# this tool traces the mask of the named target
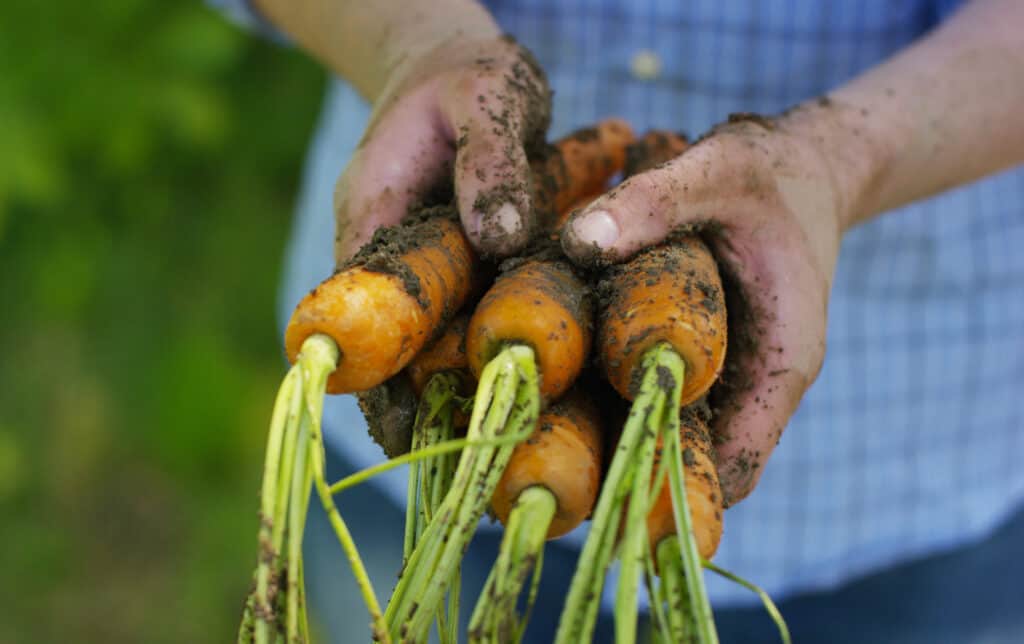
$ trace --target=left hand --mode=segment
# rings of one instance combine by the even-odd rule
[[[721,382],[728,396],[720,403],[715,425],[719,471],[727,503],[734,503],[749,495],[788,421],[821,368],[825,352],[826,311],[848,202],[818,138],[797,125],[800,115],[771,120],[755,117],[739,118],[721,126],[673,161],[635,176],[573,216],[563,232],[563,248],[577,262],[622,261],[643,248],[663,241],[670,233],[693,226],[702,231],[725,272],[732,280],[730,306],[730,339],[727,366]]]

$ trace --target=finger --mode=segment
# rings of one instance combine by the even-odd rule
[[[457,143],[454,176],[457,205],[470,242],[485,254],[503,257],[520,250],[527,242],[535,225],[530,194],[530,169],[523,144],[543,131],[547,113],[546,94],[541,85],[531,79],[525,65],[516,73],[518,63],[512,63],[512,71],[491,69],[485,61],[460,76],[441,102]]]
[[[621,261],[643,248],[661,242],[671,233],[686,226],[706,222],[723,207],[754,206],[756,201],[748,190],[752,187],[752,178],[758,178],[760,173],[725,157],[721,146],[709,139],[689,149],[682,155],[667,163],[632,177],[573,216],[562,231],[563,248],[570,257],[579,262],[590,263],[596,260]]]
[[[377,228],[399,223],[413,205],[449,176],[455,148],[444,135],[440,115],[430,102],[418,96],[410,96],[397,103],[374,126],[357,150],[337,183],[335,194],[335,208],[337,227],[335,254],[339,263],[350,257],[371,238]]]
[[[765,266],[779,264],[771,255],[775,251],[761,252],[759,265],[743,257],[750,255],[720,240],[715,249],[726,270],[722,275],[727,284],[729,319],[729,356],[713,401],[717,411],[714,431],[716,439],[716,459],[725,498],[729,505],[740,501],[754,489],[768,459],[805,392],[817,377],[824,354],[825,286],[810,281],[772,273]],[[794,274],[811,274],[809,265],[804,272],[794,269]]]

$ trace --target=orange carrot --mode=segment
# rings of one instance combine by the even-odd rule
[[[519,641],[526,620],[516,615],[518,601],[532,571],[534,589],[540,575],[545,541],[563,535],[576,527],[589,516],[597,496],[602,458],[599,413],[594,405],[576,389],[540,416],[531,437],[517,445],[506,468],[491,497],[492,509],[506,528],[497,558],[471,617],[468,634],[471,642]],[[532,590],[528,596],[525,614],[529,614],[535,594]]]
[[[694,237],[687,237],[666,245],[646,250],[626,264],[610,268],[600,288],[605,295],[605,306],[600,314],[597,343],[597,349],[608,380],[625,397],[632,399],[641,358],[648,349],[661,342],[668,342],[685,362],[685,380],[680,405],[690,404],[708,391],[720,373],[724,362],[727,340],[724,296],[716,264],[706,246]]]
[[[610,269],[601,287],[607,296],[600,320],[597,344],[607,378],[621,394],[631,399],[640,360],[646,350],[660,342],[668,342],[685,361],[686,371],[681,405],[692,403],[705,393],[716,380],[723,366],[727,344],[726,311],[721,281],[714,258],[705,244],[697,236],[689,235],[659,247],[647,249],[628,262]],[[627,150],[627,174],[642,172],[683,153],[687,146],[686,139],[679,134],[651,130]]]
[[[546,400],[556,399],[566,391],[581,371],[591,342],[590,324],[592,307],[586,288],[567,261],[557,260],[528,259],[501,274],[479,303],[470,320],[466,341],[470,368],[478,378],[485,365],[505,346],[511,344],[523,344],[533,349],[541,378],[541,394]]]
[[[694,533],[700,556],[710,560],[717,549],[723,530],[723,518],[722,495],[717,472],[713,462],[710,434],[704,422],[692,408],[683,408],[680,417],[680,440],[685,467],[685,480],[686,496],[692,519]],[[676,533],[669,483],[665,481],[648,513],[647,528],[652,552],[656,551],[658,543],[665,537]]]
[[[459,314],[447,325],[442,334],[416,355],[406,368],[406,372],[410,378],[417,395],[421,395],[430,377],[442,371],[453,371],[469,376],[465,339],[469,318],[467,314]]]
[[[374,237],[375,245],[359,253],[351,264],[323,282],[299,303],[286,329],[285,346],[290,361],[294,362],[304,341],[313,334],[326,334],[337,344],[340,353],[339,366],[328,378],[328,393],[344,393],[371,389],[402,369],[435,333],[463,304],[471,288],[476,260],[457,220],[449,209],[442,209],[446,216],[424,216],[407,225],[381,230]]]
[[[638,140],[628,146],[626,150],[623,172],[626,177],[641,173],[682,154],[689,145],[684,135],[676,133],[658,130],[651,130],[646,133]]]
[[[540,416],[532,436],[517,446],[492,498],[492,508],[500,522],[507,523],[510,512],[523,490],[532,486],[544,487],[555,497],[558,508],[547,532],[547,538],[552,539],[564,535],[579,525],[589,516],[597,496],[602,458],[602,439],[598,414],[596,407],[575,389]]]
[[[589,195],[598,195],[605,190],[610,179],[624,168],[627,147],[635,138],[630,126],[622,119],[610,118],[599,122],[596,126],[575,131],[554,144],[549,152],[534,164],[534,191],[535,209],[544,216],[555,219],[564,218],[581,199]],[[558,227],[552,222],[551,228]]]

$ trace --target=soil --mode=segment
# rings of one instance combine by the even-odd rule
[[[418,405],[418,401],[410,381],[404,373],[400,373],[374,389],[356,394],[358,402],[368,424],[368,432],[375,442],[381,446],[387,458],[392,458],[407,453],[411,446],[412,432]]]
[[[338,272],[354,266],[360,266],[369,271],[393,275],[401,280],[407,293],[416,299],[422,308],[428,309],[430,304],[423,296],[419,278],[408,266],[402,257],[409,252],[439,239],[443,234],[437,222],[444,218],[458,220],[458,213],[451,204],[438,206],[424,207],[418,211],[407,216],[399,225],[378,228],[369,242],[365,245],[349,260],[338,268]]]

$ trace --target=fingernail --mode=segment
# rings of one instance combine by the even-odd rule
[[[613,245],[621,234],[616,222],[608,212],[599,210],[576,219],[572,225],[572,234],[578,244],[595,245],[600,248],[605,249]]]
[[[521,218],[516,208],[511,203],[505,203],[496,211],[493,217],[496,224],[503,230],[504,234],[514,234],[518,232],[522,224]]]
[[[495,238],[513,235],[517,234],[522,227],[522,220],[516,207],[510,203],[504,203],[499,208],[489,215],[484,215],[476,219],[477,232],[483,237]]]

